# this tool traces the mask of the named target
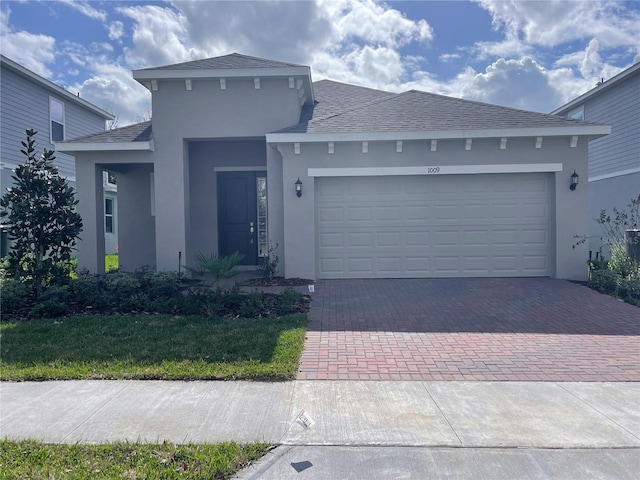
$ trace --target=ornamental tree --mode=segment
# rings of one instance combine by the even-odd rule
[[[26,133],[26,141],[22,141],[21,153],[27,157],[25,163],[18,166],[12,176],[14,184],[0,199],[1,215],[9,236],[13,241],[12,248],[8,255],[8,275],[27,283],[31,286],[33,295],[37,298],[44,288],[52,284],[64,283],[68,279],[71,266],[71,256],[82,228],[81,216],[75,210],[77,203],[73,188],[59,175],[58,168],[54,164],[54,151],[45,149],[38,159],[34,149],[36,131],[29,129]]]

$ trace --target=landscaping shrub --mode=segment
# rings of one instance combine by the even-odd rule
[[[104,309],[109,303],[109,298],[106,293],[105,288],[105,284],[103,278],[99,276],[82,273],[70,283],[70,288],[74,302],[81,308],[91,307],[97,311]]]
[[[179,275],[174,272],[158,272],[153,274],[149,277],[148,292],[150,298],[155,299],[165,297],[175,297],[181,292],[181,280]]]
[[[43,292],[38,300],[43,302],[48,301],[58,303],[67,304],[70,300],[70,295],[69,286],[65,285],[60,285],[58,286],[52,286],[43,291]]]
[[[30,317],[35,318],[56,318],[64,315],[68,313],[68,309],[67,304],[53,300],[39,300],[30,311]]]
[[[245,318],[252,318],[259,317],[264,310],[264,293],[256,291],[248,294],[243,298],[241,303],[239,307],[239,316]]]
[[[616,274],[625,279],[640,279],[640,263],[635,261],[628,256],[624,243],[617,243],[611,246],[611,258],[608,264],[608,268]]]
[[[2,314],[17,317],[52,318],[68,314],[104,313],[108,314],[123,313],[162,313],[178,315],[203,315],[214,318],[256,318],[281,316],[304,312],[307,308],[307,300],[289,287],[280,295],[258,291],[244,293],[237,284],[229,289],[194,282],[174,272],[152,272],[146,268],[133,273],[115,271],[100,276],[81,272],[78,277],[69,280],[69,285],[51,286],[43,290],[36,303],[27,284],[14,279],[2,279]]]
[[[286,315],[291,314],[295,312],[295,306],[300,302],[301,296],[298,292],[290,288],[286,288],[282,294],[280,302],[278,306],[278,315]]]
[[[592,271],[588,286],[600,292],[611,295],[616,295],[617,291],[617,286],[618,276],[615,272],[608,270],[602,270]]]
[[[30,309],[30,288],[24,283],[15,279],[6,278],[4,279],[0,279],[0,309],[3,315],[20,315],[26,309]]]
[[[640,300],[640,280],[636,279],[624,279],[619,282],[618,286],[617,295],[621,298],[626,299],[628,298]]]

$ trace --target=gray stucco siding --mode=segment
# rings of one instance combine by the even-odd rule
[[[226,89],[221,91],[218,79],[192,80],[192,91],[186,90],[184,81],[174,81],[166,80],[158,82],[158,90],[153,93],[153,123],[154,137],[159,138],[167,137],[193,139],[248,137],[263,136],[266,132],[280,129],[298,123],[301,108],[298,99],[297,90],[288,88],[288,82],[286,78],[280,79],[261,79],[260,89],[255,89],[253,79],[230,79],[226,81]],[[192,105],[199,105],[196,110]]]
[[[471,151],[466,151],[464,139],[439,141],[436,152],[430,152],[430,141],[403,142],[403,153],[396,153],[396,142],[369,142],[369,152],[363,155],[361,142],[335,143],[335,154],[328,154],[326,143],[300,144],[300,155],[294,154],[292,145],[282,145],[278,148],[283,157],[283,192],[284,254],[287,277],[315,278],[316,268],[315,184],[317,180],[307,175],[310,168],[372,167],[520,164],[559,163],[563,164],[563,171],[551,175],[551,218],[550,275],[562,278],[584,279],[586,275],[585,262],[588,250],[585,245],[572,250],[575,235],[587,231],[588,221],[584,206],[587,202],[588,183],[584,181],[575,192],[569,190],[570,176],[574,169],[584,175],[587,169],[587,142],[585,138],[580,139],[576,148],[570,148],[568,138],[564,137],[544,138],[542,149],[535,149],[535,138],[509,139],[506,151],[499,149],[499,139],[474,140]],[[299,176],[304,185],[301,199],[296,196],[292,185]]]
[[[590,158],[589,177],[596,177],[627,170],[640,168],[640,77],[636,75],[624,80],[613,88],[587,101],[584,107],[586,120],[612,124],[612,130],[610,135],[592,141],[590,147]]]
[[[84,227],[79,244],[78,254],[79,266],[94,272],[104,271],[104,254],[107,253],[104,231],[104,193],[102,172],[106,169],[118,172],[117,215],[117,227],[119,262],[127,269],[133,270],[144,265],[155,265],[155,221],[151,213],[151,178],[150,174],[153,170],[153,152],[130,151],[128,152],[77,152],[76,157],[77,197],[79,202],[77,209],[84,222]]]
[[[0,136],[2,155],[2,161],[7,166],[13,167],[24,162],[24,157],[19,151],[21,147],[19,142],[23,139],[27,129],[34,129],[39,133],[36,137],[36,149],[39,155],[44,148],[49,149],[56,149],[50,141],[49,104],[49,97],[53,97],[65,105],[65,140],[105,130],[105,120],[101,117],[8,70],[2,68],[2,86],[0,90],[1,108],[1,121],[2,127]],[[56,152],[56,162],[62,175],[71,178],[75,177],[74,157],[60,152]]]

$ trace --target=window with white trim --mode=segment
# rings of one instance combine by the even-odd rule
[[[105,198],[105,233],[114,233],[115,229],[114,220],[114,198]]]
[[[50,139],[51,143],[64,140],[65,136],[65,108],[64,103],[52,97],[49,97],[50,102]]]

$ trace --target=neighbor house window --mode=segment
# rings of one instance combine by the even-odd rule
[[[105,198],[105,233],[114,233],[114,198]]]
[[[65,112],[64,103],[63,103],[51,97],[50,98],[50,139],[52,143],[58,141],[63,141],[65,133]]]
[[[568,118],[578,120],[584,120],[584,106],[569,112],[568,117]]]
[[[257,177],[256,181],[257,191],[257,225],[258,247],[258,253],[260,257],[264,257],[268,256],[267,224],[267,190],[266,177]]]

